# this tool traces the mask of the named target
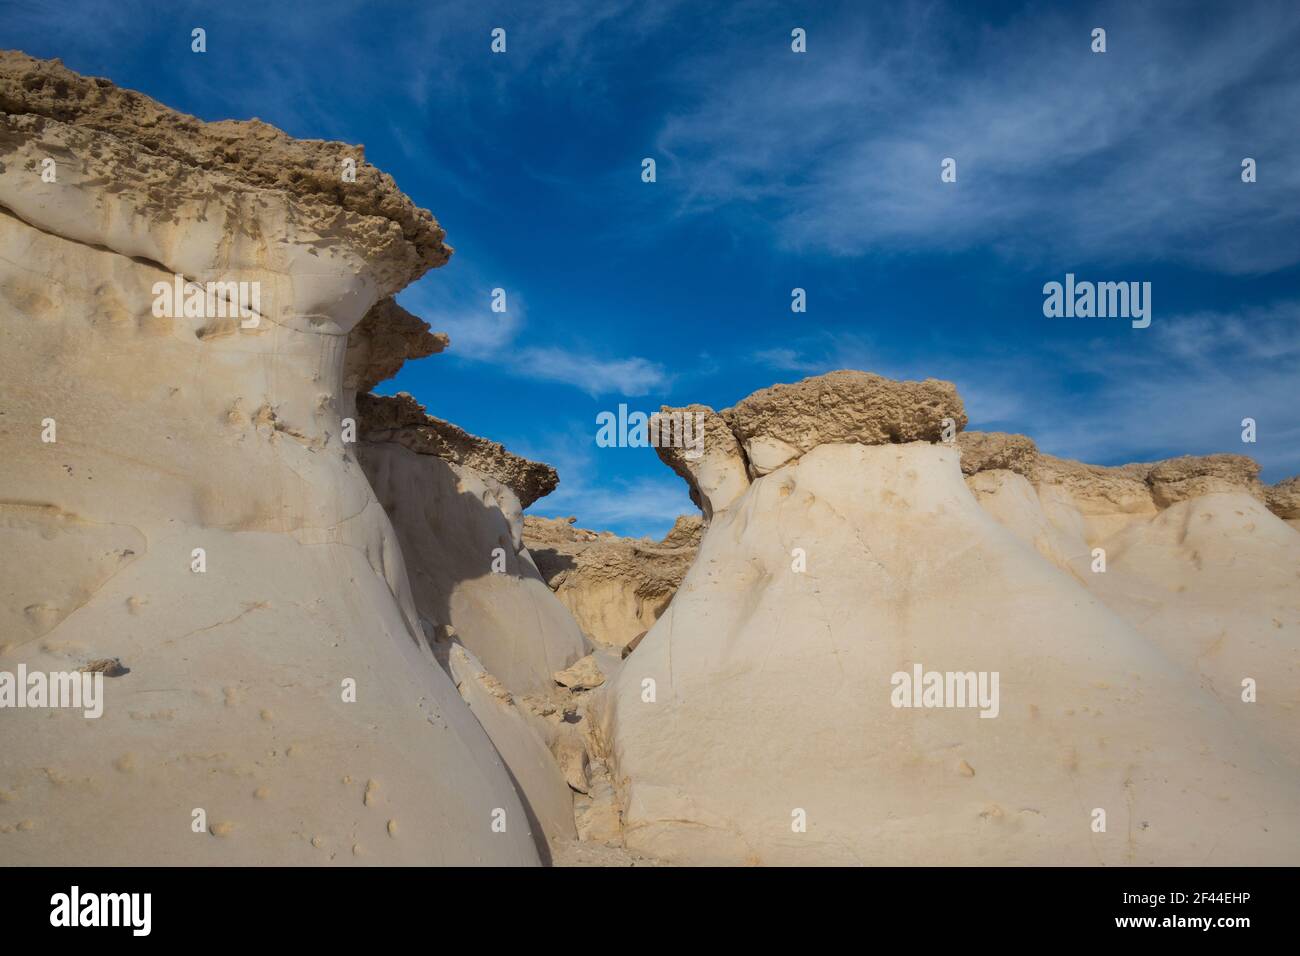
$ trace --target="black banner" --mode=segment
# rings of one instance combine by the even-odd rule
[[[292,940],[295,944],[377,941],[397,933],[420,933],[433,921],[497,932],[537,932],[538,940],[563,938],[565,926],[585,936],[623,932],[648,939],[674,927],[722,940],[781,927],[851,934],[859,940],[900,932],[920,943],[937,939],[1060,941],[1099,937],[1184,941],[1195,935],[1230,946],[1244,934],[1294,932],[1294,870],[1286,869],[716,869],[706,868],[548,869],[38,869],[0,869],[6,940],[77,935],[122,941]]]

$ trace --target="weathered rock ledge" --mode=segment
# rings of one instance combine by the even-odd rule
[[[359,437],[370,442],[395,442],[419,454],[434,455],[452,463],[469,467],[499,482],[514,492],[524,508],[551,492],[558,486],[558,474],[551,466],[512,454],[499,443],[475,436],[453,424],[427,414],[424,407],[409,394],[403,392],[393,396],[357,395]]]
[[[1090,465],[1041,453],[1028,436],[996,432],[964,432],[968,416],[954,384],[930,378],[922,382],[894,381],[866,372],[842,370],[759,390],[720,413],[707,406],[663,407],[662,413],[696,413],[704,415],[704,440],[700,448],[656,447],[657,455],[687,482],[692,500],[709,520],[742,496],[751,481],[797,460],[819,445],[955,441],[961,453],[961,470],[967,476],[994,470],[1014,471],[1034,483],[1062,486],[1081,500],[1092,499],[1123,511],[1164,509],[1177,502],[1217,492],[1244,491],[1264,502],[1282,518],[1300,516],[1300,479],[1289,479],[1269,489],[1258,481],[1259,465],[1247,456],[1231,454],[1180,457],[1154,462],[1109,467]]]
[[[91,154],[101,165],[107,192],[132,193],[159,217],[176,211],[199,178],[209,199],[218,200],[217,189],[272,190],[294,200],[308,227],[345,236],[373,257],[400,259],[400,271],[394,269],[392,293],[448,259],[452,251],[431,212],[416,206],[396,185],[391,176],[365,162],[363,147],[329,141],[296,139],[260,120],[206,122],[169,108],[136,91],[119,88],[106,78],[82,76],[66,68],[59,59],[40,60],[14,50],[0,52],[0,114],[5,114],[0,132],[0,160],[10,152],[20,129],[40,131],[48,127],[66,127],[101,143]],[[341,174],[344,159],[356,163],[355,181],[345,181]],[[111,144],[128,147],[119,153]]]
[[[403,308],[391,296],[376,303],[350,332],[345,357],[343,386],[345,390],[368,392],[381,382],[395,376],[405,361],[427,357],[444,351],[450,344],[447,334],[432,332],[429,325]]]

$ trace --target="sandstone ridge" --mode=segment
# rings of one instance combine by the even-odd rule
[[[627,849],[687,864],[1152,864],[1297,862],[1300,752],[1293,721],[1300,706],[1300,536],[1290,524],[1295,480],[1262,489],[1254,460],[1238,455],[1193,456],[1107,468],[1045,456],[1026,436],[960,432],[966,421],[956,390],[945,383],[887,383],[862,373],[840,373],[762,391],[707,419],[727,423],[729,433],[690,458],[680,448],[658,452],[691,486],[708,522],[695,559],[669,605],[618,671],[593,693],[593,754],[611,773]],[[919,668],[1000,676],[1001,695],[986,713],[897,701],[897,677]],[[1087,808],[1134,806],[1141,825],[1093,834]],[[1268,675],[1269,695],[1245,694],[1256,675]]]
[[[455,425],[427,414],[424,407],[406,392],[393,396],[359,395],[357,401],[359,416],[359,433],[371,442],[395,442],[419,454],[434,455],[456,464],[468,466],[497,480],[515,493],[524,508],[556,489],[559,479],[554,467],[509,453],[501,444],[472,435]]]
[[[350,145],[294,139],[258,121],[203,123],[103,80],[77,76],[59,63],[0,53],[0,371],[5,400],[0,415],[0,670],[56,673],[114,661],[98,720],[63,711],[7,710],[0,724],[0,858],[11,864],[73,865],[450,864],[534,865],[549,858],[547,836],[567,836],[575,822],[546,809],[572,805],[559,775],[532,771],[537,748],[490,739],[504,724],[485,711],[481,720],[440,661],[434,638],[455,626],[479,659],[499,661],[511,680],[540,682],[586,653],[581,633],[522,553],[518,499],[494,479],[396,444],[348,440],[353,395],[447,343],[390,297],[451,254],[439,225]],[[159,308],[154,288],[178,282],[245,282],[262,294],[246,316]],[[440,539],[456,560],[411,546],[436,510],[443,525],[459,522],[465,535]],[[471,592],[482,580],[512,597],[509,620],[487,617]],[[509,557],[515,575],[492,575],[493,548]],[[433,584],[419,574],[427,557],[447,573]],[[364,467],[384,476],[382,504]],[[492,813],[505,814],[508,832],[492,832]],[[445,494],[430,502],[429,475]],[[458,435],[453,450],[482,441]],[[502,756],[521,761],[514,779]],[[398,529],[385,506],[411,526]]]

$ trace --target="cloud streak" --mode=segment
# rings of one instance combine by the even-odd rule
[[[1300,165],[1290,161],[1300,149],[1297,127],[1278,118],[1300,115],[1300,63],[1292,52],[1300,41],[1300,17],[1290,2],[1198,6],[1104,5],[1082,16],[1036,11],[996,27],[971,23],[958,7],[909,4],[848,19],[843,30],[810,30],[808,53],[715,57],[692,65],[692,82],[711,91],[696,107],[666,119],[658,143],[688,188],[681,214],[710,214],[723,210],[770,224],[778,240],[789,247],[849,255],[994,247],[1012,260],[1109,259],[1116,250],[1232,273],[1260,273],[1300,262]],[[1107,24],[1108,52],[1092,54],[1088,36],[1093,23]],[[1260,161],[1259,183],[1242,184],[1239,163],[1247,155]],[[940,160],[957,159],[958,182],[940,183]]]
[[[507,292],[507,311],[495,313],[491,308],[491,287],[487,283],[468,281],[464,272],[454,281],[443,283],[442,271],[405,290],[400,297],[405,306],[451,338],[448,356],[472,362],[490,364],[520,378],[571,386],[594,398],[605,395],[640,396],[665,387],[672,378],[661,364],[639,356],[611,357],[552,344],[536,345],[519,341],[527,327],[528,306],[522,295]]]

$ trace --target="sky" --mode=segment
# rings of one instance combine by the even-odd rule
[[[839,368],[956,382],[973,428],[1027,433],[1045,452],[1104,465],[1224,451],[1252,455],[1272,482],[1300,471],[1300,2],[809,2],[805,3],[596,0],[532,2],[93,3],[2,0],[0,47],[53,58],[207,120],[260,118],[296,136],[364,144],[367,158],[440,221],[456,254],[399,295],[400,303],[452,338],[448,352],[408,364],[378,392],[410,391],[433,414],[557,468],[561,485],[530,512],[577,517],[579,526],[661,536],[691,505],[684,484],[646,448],[597,448],[597,414],[700,402],[721,410],[758,389]],[[1151,325],[1140,329],[1124,318],[1045,317],[1043,286],[1070,273],[1087,281],[1151,282]],[[193,28],[206,30],[207,53],[191,52]],[[1256,420],[1257,442],[1242,443],[1242,419]],[[807,312],[792,312],[792,289],[806,290]],[[492,289],[505,289],[507,312],[492,312]],[[491,52],[493,29],[505,29],[506,52]],[[1256,160],[1256,182],[1241,181],[1245,157]],[[956,182],[942,182],[941,163],[956,160]],[[806,31],[806,53],[791,50],[794,29]],[[1093,29],[1105,29],[1106,52],[1093,52]],[[642,181],[643,159],[655,159],[655,182]]]

